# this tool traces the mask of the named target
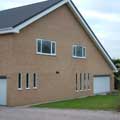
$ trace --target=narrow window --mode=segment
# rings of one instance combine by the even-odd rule
[[[84,73],[84,89],[86,89],[86,73]]]
[[[76,75],[76,91],[78,90],[77,83],[78,85],[77,80],[77,72]]]
[[[90,73],[88,73],[88,89],[90,89]]]
[[[18,75],[18,88],[19,90],[22,89],[22,74],[20,72]]]
[[[90,78],[90,73],[88,73],[88,81]]]
[[[82,73],[80,73],[80,90],[82,90]]]
[[[33,88],[37,88],[37,82],[36,73],[34,73],[33,76]]]
[[[26,75],[26,89],[30,89],[30,77],[28,72]]]

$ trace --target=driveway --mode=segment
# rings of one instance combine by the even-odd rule
[[[120,120],[120,113],[114,112],[97,111],[80,110],[62,110],[46,109],[29,108],[8,108],[0,107],[0,120]]]

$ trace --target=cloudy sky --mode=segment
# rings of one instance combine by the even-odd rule
[[[80,11],[86,20],[97,36],[101,42],[112,58],[120,58],[120,36],[119,38],[120,32],[120,0],[109,0],[109,3],[108,0],[73,0],[77,7]],[[20,6],[37,2],[44,1],[42,0],[0,0],[0,10],[2,10],[6,9]]]

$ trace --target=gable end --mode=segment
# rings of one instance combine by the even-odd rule
[[[0,29],[0,34],[15,33],[19,33],[20,31],[21,30],[32,23],[41,18],[45,16],[58,8],[66,4],[67,4],[74,14],[78,19],[80,23],[88,34],[95,44],[96,46],[100,51],[108,63],[111,67],[114,72],[117,72],[118,71],[114,64],[113,64],[112,60],[102,45],[96,36],[87,23],[78,10],[74,4],[71,0],[61,0],[61,1],[55,4],[42,12],[40,14],[36,15],[29,19],[23,22],[17,26],[16,27],[12,26],[8,28],[6,28]]]

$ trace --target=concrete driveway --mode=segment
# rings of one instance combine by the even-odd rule
[[[120,120],[120,113],[114,112],[97,111],[80,110],[63,110],[45,109],[29,108],[8,108],[0,107],[0,120]]]

